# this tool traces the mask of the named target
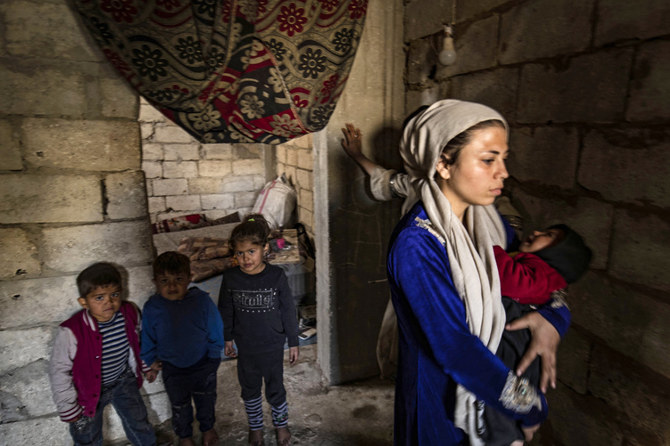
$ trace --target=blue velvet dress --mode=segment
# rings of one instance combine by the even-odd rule
[[[402,219],[392,235],[387,262],[388,275],[399,326],[399,364],[396,384],[394,445],[452,445],[467,444],[467,434],[454,425],[454,409],[457,384],[461,384],[488,405],[529,426],[543,420],[546,415],[546,402],[542,396],[543,407],[524,414],[505,409],[499,399],[510,371],[477,337],[471,334],[466,319],[465,307],[454,287],[449,262],[445,248],[439,240],[425,228],[417,225],[416,218],[429,220],[421,203],[417,203]],[[552,314],[548,318],[563,334],[569,323],[569,311],[552,309],[548,306],[545,310]]]

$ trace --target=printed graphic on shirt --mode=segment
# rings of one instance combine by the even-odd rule
[[[232,298],[234,307],[238,310],[246,312],[265,312],[273,310],[277,304],[277,292],[273,289],[264,289],[262,290],[231,290]]]

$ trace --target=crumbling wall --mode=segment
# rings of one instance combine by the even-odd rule
[[[508,192],[526,217],[526,230],[562,220],[584,235],[594,252],[591,272],[569,289],[573,323],[559,350],[558,390],[549,391],[550,415],[535,443],[565,445],[661,445],[670,443],[670,357],[666,352],[670,333],[670,275],[666,274],[670,266],[670,164],[666,158],[670,144],[670,41],[670,3],[661,1],[627,2],[618,0],[556,1],[549,0],[456,2],[455,35],[457,62],[449,68],[438,64],[442,23],[451,22],[451,2],[415,0],[405,4],[405,38],[407,46],[407,111],[436,99],[451,97],[485,103],[499,110],[511,124]]]

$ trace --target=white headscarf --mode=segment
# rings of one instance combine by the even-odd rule
[[[419,199],[423,202],[427,214],[435,230],[445,239],[453,280],[459,295],[465,306],[468,325],[472,334],[476,335],[495,354],[504,329],[505,313],[502,305],[498,272],[493,252],[493,245],[506,246],[506,233],[500,217],[493,205],[486,206],[470,205],[466,211],[463,224],[454,213],[449,202],[433,178],[443,149],[449,141],[459,134],[480,122],[493,119],[501,121],[507,130],[507,124],[503,117],[493,109],[479,104],[455,100],[443,100],[435,103],[411,120],[405,128],[400,150],[412,187],[403,207],[403,214]],[[459,385],[456,398],[455,425],[467,431],[472,445],[484,444],[476,432],[475,396]]]

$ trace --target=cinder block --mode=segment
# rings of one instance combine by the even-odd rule
[[[592,34],[591,24],[594,7],[594,0],[587,0],[576,3],[570,0],[538,0],[530,3],[523,3],[502,15],[500,60],[503,64],[508,64],[580,52],[589,46]]]
[[[253,176],[247,175],[245,176],[231,176],[223,179],[222,186],[222,191],[227,193],[232,192],[237,192],[252,191],[256,189]]]
[[[302,136],[294,139],[290,141],[295,147],[304,149],[308,149],[311,151],[313,148],[313,138],[312,133],[308,133],[308,134]]]
[[[37,248],[34,243],[30,240],[27,233],[23,230],[19,228],[0,228],[0,252],[2,252],[2,256],[0,256],[0,279],[7,279],[26,276],[29,277],[39,275],[41,271]]]
[[[505,3],[508,3],[507,0],[480,0],[475,2],[468,1],[464,2],[456,2],[456,21],[457,23],[471,19],[476,16],[489,12],[495,9]]]
[[[0,381],[0,394],[4,396],[9,395],[20,402],[21,406],[20,412],[26,415],[22,419],[47,415],[56,411],[56,407],[52,400],[51,388],[48,376],[48,365],[49,361],[46,359],[41,359],[30,363],[20,368],[13,369],[11,373],[4,375]]]
[[[140,132],[142,140],[149,141],[154,141],[155,131],[154,124],[150,123],[140,123]]]
[[[22,126],[22,138],[24,143],[26,160],[31,166],[94,171],[111,171],[138,170],[140,166],[140,140],[136,122],[113,120],[79,120],[41,119],[25,119]]]
[[[10,174],[4,175],[0,187],[0,223],[8,224],[13,223],[35,223],[50,222],[54,223],[77,222],[93,222],[103,220],[100,183],[97,177],[90,175],[71,176],[57,175],[51,176],[44,174],[35,175],[29,174]]]
[[[413,0],[404,7],[404,40],[409,41],[431,34],[439,32],[442,28],[443,23],[449,23],[454,22],[453,11],[454,2],[447,0]]]
[[[576,183],[578,154],[580,141],[578,133],[574,128],[564,127],[535,127],[531,128],[516,128],[511,132],[510,143],[512,154],[508,162],[508,169],[511,176],[522,182],[531,181],[550,186],[557,186],[564,189],[573,189]],[[560,157],[561,163],[556,162],[556,157]]]
[[[164,195],[159,197],[148,197],[148,211],[150,214],[154,214],[158,212],[164,212],[167,208],[165,199]]]
[[[193,178],[188,180],[188,194],[219,194],[224,192],[224,178],[204,177],[199,177],[197,178]]]
[[[311,170],[307,170],[297,169],[296,174],[297,186],[303,189],[309,190],[313,190],[313,174]]]
[[[238,194],[209,194],[201,196],[202,209],[229,209],[234,207],[236,199]],[[245,195],[245,193],[241,193],[238,195]]]
[[[165,144],[164,147],[165,156],[165,160],[176,161],[200,160],[199,150],[200,145],[196,142],[189,144]]]
[[[595,38],[595,45],[599,46],[619,40],[638,39],[642,40],[648,38],[665,35],[668,33],[668,23],[670,23],[670,3],[664,0],[647,0],[643,2],[632,2],[624,0],[602,0],[598,2],[597,17],[597,24]]]
[[[238,208],[243,207],[253,207],[259,195],[256,191],[249,192],[239,192],[234,195],[234,203],[234,207]],[[228,208],[232,208],[233,206],[229,206]]]
[[[439,39],[423,38],[425,39],[414,40],[410,42],[407,57],[407,82],[410,84],[424,84],[429,81],[431,74],[437,63],[437,55],[432,45],[433,40],[436,41]],[[291,164],[288,160],[287,163]]]
[[[300,149],[298,153],[297,167],[303,169],[311,171],[314,169],[314,165],[313,154],[312,150]]]
[[[650,121],[670,118],[670,86],[667,80],[670,76],[670,42],[661,40],[652,42],[642,45],[635,59],[635,67],[631,84],[630,99],[626,117],[632,121]]]
[[[49,58],[53,57],[87,61],[99,59],[101,55],[93,50],[76,19],[74,11],[64,3],[54,2],[15,1],[9,0],[3,6],[3,26],[7,52],[13,56],[20,56]]]
[[[198,171],[200,177],[225,177],[233,172],[232,163],[231,161],[213,160],[202,160],[198,162]]]
[[[68,430],[68,425],[60,421],[57,416],[46,418],[39,418],[0,425],[0,436],[7,445],[43,444],[45,439],[47,439],[54,444],[64,445],[71,444],[72,440]]]
[[[299,193],[298,204],[300,206],[313,213],[314,206],[313,199],[313,192],[309,190],[305,189],[300,189]]]
[[[147,220],[125,222],[69,227],[44,229],[42,251],[45,266],[55,271],[68,272],[78,272],[95,261],[111,260],[121,265],[132,265],[145,264],[152,261],[152,249],[150,233]]]
[[[588,389],[587,383],[589,376],[589,361],[592,342],[586,338],[577,330],[569,330],[566,335],[561,341],[558,351],[557,358],[558,370],[557,377],[560,382],[582,395],[586,394]],[[571,303],[570,297],[568,297],[568,304]]]
[[[189,182],[185,179],[158,179],[152,180],[153,192],[153,196],[162,196],[179,195],[186,194],[188,190],[188,186]]]
[[[184,195],[180,196],[166,196],[166,205],[168,209],[172,209],[174,211],[186,211],[197,210],[201,208],[200,199],[200,195]]]
[[[8,120],[0,120],[0,170],[23,170],[23,163],[20,150],[19,135],[13,128],[13,124]]]
[[[515,122],[516,112],[516,101],[518,85],[519,72],[518,68],[499,68],[494,70],[463,75],[450,78],[450,93],[448,97],[485,104],[497,110],[510,123]],[[429,104],[433,102],[427,99],[422,104]],[[515,153],[517,148],[513,146]],[[434,100],[439,99],[435,96]],[[408,110],[413,110],[417,107]]]
[[[154,141],[162,143],[196,143],[195,139],[184,130],[176,125],[171,123],[164,125],[157,125],[154,129]]]
[[[520,85],[524,86],[520,91],[517,109],[517,121],[525,123],[570,122],[580,121],[593,122],[610,122],[622,120],[626,96],[620,93],[627,90],[633,53],[630,48],[618,48],[611,50],[576,57],[567,61],[564,66],[559,67],[555,64],[527,64],[522,69]]]
[[[284,172],[286,176],[286,177],[290,184],[294,184],[296,183],[296,179],[297,173],[296,175],[297,170],[295,166],[293,165],[287,165],[285,168]]]
[[[579,281],[570,286],[570,298],[573,324],[583,328],[604,341],[607,346],[633,360],[643,364],[660,375],[670,378],[670,357],[666,354],[667,346],[663,341],[670,333],[667,321],[670,316],[670,305],[640,292],[629,286],[612,281],[607,278],[590,272]],[[619,278],[627,278],[619,274]]]
[[[204,144],[203,147],[204,159],[220,160],[229,160],[233,158],[233,144]]]
[[[53,330],[51,326],[35,327],[37,328],[4,330],[0,332],[0,353],[3,359],[0,363],[0,373],[5,373],[14,369],[26,366],[28,364],[41,359],[47,359],[50,357],[52,341],[52,332]]]
[[[630,423],[639,432],[653,432],[659,434],[667,433],[668,423],[670,416],[670,407],[667,403],[670,399],[670,379],[656,376],[645,369],[630,361],[630,358],[614,354],[606,348],[596,345],[593,352],[591,364],[591,376],[589,380],[589,389],[595,398],[599,398],[626,414]]]
[[[617,202],[626,202],[642,205],[651,205],[666,208],[670,207],[670,164],[667,160],[667,154],[670,147],[670,131],[663,129],[648,129],[614,128],[606,131],[596,130],[589,131],[584,139],[579,172],[579,183],[588,189],[600,193],[605,199]]]
[[[8,280],[0,282],[0,305],[3,310],[0,314],[0,329],[8,331],[13,328],[25,326],[34,326],[40,324],[60,323],[80,308],[77,301],[78,293],[76,285],[76,275],[58,277],[17,280]]]
[[[151,266],[141,266],[137,267],[131,267],[125,268],[125,273],[127,276],[127,287],[128,289],[126,295],[129,301],[136,303],[140,309],[143,308],[144,304],[155,291],[155,286],[153,282],[153,271]]]
[[[296,166],[298,162],[297,160],[298,156],[297,149],[296,149],[292,147],[287,147],[287,149],[286,164],[292,166]]]
[[[141,98],[140,104],[139,121],[145,123],[165,123],[169,122],[168,118],[164,115],[157,109],[143,98]]]
[[[115,77],[99,79],[100,101],[101,112],[104,117],[123,118],[137,120],[139,108],[138,101],[138,93],[130,87],[126,81],[116,75]],[[140,132],[137,128],[136,132]]]
[[[158,143],[151,143],[144,140],[142,142],[142,159],[145,161],[162,161],[164,158],[163,149],[163,145]]]
[[[621,210],[615,214],[615,221],[609,267],[609,271],[613,276],[624,278],[626,281],[665,291],[670,291],[670,258],[667,254],[670,249],[670,222],[661,215],[647,214],[640,212]]]
[[[196,161],[183,161],[179,162],[169,161],[165,161],[162,163],[163,171],[163,178],[167,179],[182,178],[193,178],[198,176],[198,169]]]
[[[307,230],[311,232],[314,225],[313,216],[313,212],[299,205],[298,210],[298,215],[299,221],[305,225]]]
[[[432,40],[430,50],[433,54],[432,59],[436,65],[437,69],[436,79],[439,81],[444,80],[455,74],[496,67],[497,66],[499,23],[499,17],[495,15],[475,22],[462,31],[457,27],[455,32],[454,43],[457,56],[455,63],[451,66],[445,67],[439,64],[436,53],[441,51],[442,37],[438,36]]]
[[[124,219],[145,217],[147,213],[147,202],[145,182],[144,176],[142,171],[111,174],[105,177],[105,189],[107,201],[107,214],[110,219]]]
[[[590,265],[591,269],[603,269],[607,267],[610,245],[611,232],[614,216],[614,209],[612,205],[588,198],[577,198],[563,199],[553,194],[540,196],[531,195],[520,190],[514,190],[512,194],[512,202],[524,217],[524,229],[528,231],[540,228],[544,228],[552,224],[561,223],[567,224],[584,237],[586,243],[593,251],[593,258]]]
[[[265,159],[265,150],[274,150],[274,145],[258,144],[233,144],[233,159],[237,160],[246,159]]]
[[[161,163],[156,161],[142,161],[142,169],[147,179],[152,179],[161,178],[163,172]]]
[[[261,174],[261,175],[265,173],[265,166],[262,160],[254,159],[249,160],[245,159],[246,160],[232,160],[232,170],[235,175],[246,175]]]
[[[429,86],[423,86],[423,88],[419,90],[410,90],[405,92],[405,116],[407,116],[423,105],[429,105],[441,98],[440,93],[440,89],[438,85],[433,84]]]

